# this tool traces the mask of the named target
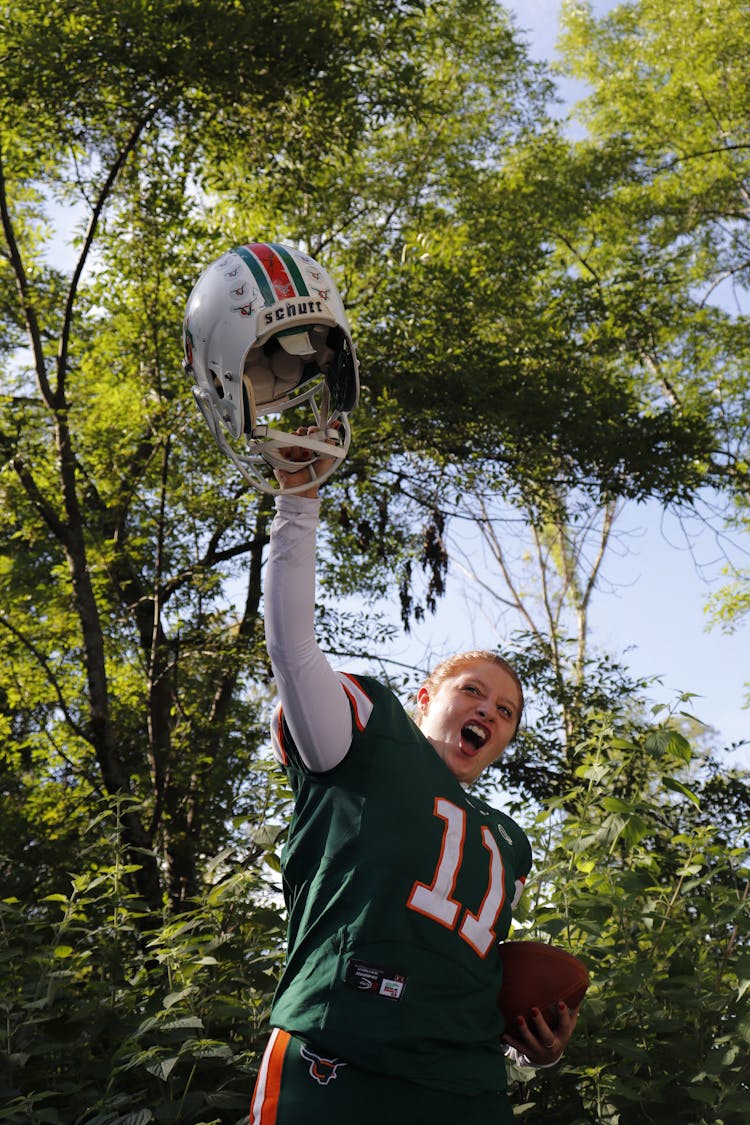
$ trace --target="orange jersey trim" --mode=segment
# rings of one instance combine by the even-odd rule
[[[339,671],[338,676],[343,688],[352,704],[354,720],[358,730],[363,732],[373,709],[373,702],[354,675]]]
[[[272,746],[276,759],[285,767],[288,763],[288,755],[284,744],[283,725],[283,709],[279,704],[275,711],[271,727],[271,732]]]
[[[373,710],[374,705],[372,700],[356,678],[349,673],[337,672],[336,677],[351,707],[353,725],[360,732],[364,730]],[[283,708],[281,704],[277,704],[270,723],[271,742],[274,756],[279,763],[285,767],[289,765],[289,757],[285,743],[283,721]]]
[[[526,881],[526,876],[522,876],[515,881],[515,891],[513,899],[511,903],[511,906],[514,910],[521,898],[523,893]]]

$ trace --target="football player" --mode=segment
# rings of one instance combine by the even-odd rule
[[[316,531],[319,508],[318,489],[345,456],[351,439],[347,416],[358,400],[358,363],[342,301],[330,276],[313,258],[295,248],[275,243],[250,243],[227,252],[203,272],[189,298],[184,325],[185,369],[193,379],[195,397],[217,443],[251,484],[277,496],[264,589],[266,639],[280,701],[272,729],[274,752],[288,774],[295,803],[282,863],[288,916],[288,956],[270,1014],[273,1029],[253,1093],[250,1125],[416,1125],[443,1120],[469,1125],[510,1125],[513,1115],[506,1091],[505,1050],[533,1065],[552,1065],[561,1055],[578,1015],[563,1004],[553,1029],[542,1015],[506,1029],[497,1001],[501,978],[498,944],[504,939],[531,863],[530,843],[515,821],[472,794],[470,784],[510,745],[523,713],[523,690],[512,667],[492,652],[463,653],[440,665],[419,689],[414,718],[377,679],[334,672],[314,639]],[[262,419],[308,407],[314,423],[288,433]]]
[[[275,754],[287,772],[296,799],[282,866],[289,916],[289,953],[271,1013],[273,1031],[260,1071],[252,1104],[251,1125],[299,1125],[303,1122],[416,1124],[445,1120],[482,1125],[512,1121],[503,1055],[509,1047],[523,1063],[551,1065],[560,1058],[577,1016],[563,1004],[554,1030],[540,1013],[533,1028],[524,1021],[507,1031],[497,1005],[500,977],[498,943],[504,938],[532,861],[528,839],[514,820],[473,795],[468,786],[508,748],[523,712],[523,689],[509,664],[492,652],[463,653],[439,665],[418,692],[416,720],[377,679],[334,672],[316,643],[313,630],[318,487],[303,470],[276,473],[284,489],[309,487],[277,498],[265,584],[266,638],[280,699],[272,730]]]

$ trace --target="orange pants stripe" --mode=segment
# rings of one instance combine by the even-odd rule
[[[281,1029],[274,1029],[262,1061],[255,1088],[250,1112],[249,1125],[276,1125],[284,1058],[291,1036]]]

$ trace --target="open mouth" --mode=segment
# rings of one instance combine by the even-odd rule
[[[489,732],[480,724],[471,722],[461,728],[461,738],[464,749],[472,753],[478,753],[489,739]]]

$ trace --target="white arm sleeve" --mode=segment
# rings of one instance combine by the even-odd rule
[[[324,772],[333,768],[343,760],[351,744],[352,716],[348,698],[340,681],[317,644],[314,633],[316,537],[320,501],[305,497],[280,495],[276,497],[276,513],[271,528],[270,547],[264,587],[265,627],[266,643],[285,719],[303,762],[313,772]]]
[[[506,1045],[504,1050],[507,1057],[518,1066],[537,1069],[541,1069],[548,1068],[557,1064],[562,1057],[562,1053],[557,1059],[550,1063],[544,1064],[540,1064],[531,1062],[526,1055],[513,1046]]]

